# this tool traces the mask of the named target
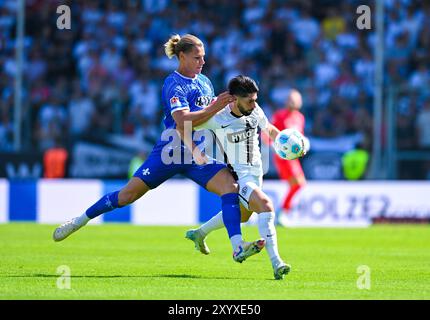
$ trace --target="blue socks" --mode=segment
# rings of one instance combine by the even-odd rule
[[[229,193],[221,196],[222,204],[222,215],[223,221],[228,233],[229,237],[230,238],[236,235],[241,235],[241,227],[240,229],[241,217],[239,203],[239,198],[237,193]]]
[[[104,196],[93,205],[89,208],[87,210],[85,214],[89,217],[88,218],[92,219],[102,214],[113,210],[120,207],[118,204],[118,197],[119,191],[115,191]]]
[[[241,217],[239,205],[239,199],[237,193],[229,193],[221,196],[222,204],[222,215],[223,221],[228,233],[230,239],[231,238],[236,235],[241,235],[241,229],[240,225],[241,221]],[[87,209],[85,213],[88,218],[93,219],[102,214],[113,210],[122,206],[118,206],[118,197],[119,191],[115,191],[104,196],[89,208]]]

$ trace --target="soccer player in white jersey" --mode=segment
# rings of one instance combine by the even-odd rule
[[[272,201],[262,190],[262,181],[263,173],[261,155],[259,148],[259,141],[258,128],[265,131],[273,141],[280,131],[270,123],[260,106],[256,102],[259,89],[254,80],[248,77],[240,75],[230,80],[228,85],[229,93],[235,96],[236,100],[229,104],[206,122],[195,129],[210,129],[214,135],[219,147],[224,153],[224,161],[230,165],[237,176],[239,187],[239,197],[241,202],[242,222],[247,221],[253,212],[258,213],[258,227],[260,235],[266,242],[266,248],[272,264],[275,279],[282,279],[289,272],[291,267],[282,260],[278,251],[274,207]],[[205,254],[209,254],[209,249],[206,244],[205,239],[210,232],[224,227],[221,211],[197,229],[188,230],[185,237],[195,242],[196,249]]]
[[[252,242],[247,242],[243,240],[240,227],[240,213],[236,182],[225,164],[221,163],[207,163],[205,157],[187,139],[187,122],[191,127],[205,122],[220,110],[225,107],[226,103],[234,101],[234,97],[225,92],[220,94],[216,99],[211,81],[205,76],[201,72],[205,63],[205,50],[202,40],[192,35],[188,34],[184,36],[174,35],[165,43],[165,51],[168,58],[176,57],[179,61],[178,68],[165,79],[162,90],[162,100],[165,116],[163,121],[167,131],[174,135],[172,141],[162,135],[145,161],[126,185],[120,190],[106,194],[95,203],[82,214],[68,221],[54,230],[53,237],[54,241],[62,241],[83,227],[92,219],[118,208],[129,205],[177,174],[182,174],[197,183],[208,191],[218,194],[221,198],[223,213],[223,217],[233,250],[233,259],[237,262],[242,262],[249,257],[260,252],[264,245],[264,240],[260,239]],[[179,151],[179,161],[166,163],[163,158],[173,149]],[[193,162],[181,161],[187,158],[191,159],[192,154]],[[191,129],[188,134],[193,135]]]

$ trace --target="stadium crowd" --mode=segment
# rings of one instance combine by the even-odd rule
[[[160,102],[162,79],[176,67],[175,59],[170,60],[164,55],[163,44],[172,33],[198,35],[206,44],[206,64],[203,72],[212,80],[217,93],[223,91],[229,78],[241,73],[255,78],[260,86],[259,101],[269,116],[284,103],[285,97],[291,87],[298,88],[304,95],[304,113],[307,119],[306,134],[318,137],[334,137],[357,132],[369,137],[372,133],[373,77],[374,70],[373,51],[375,44],[375,30],[358,30],[356,26],[356,8],[364,1],[346,0],[341,2],[328,0],[314,1],[224,0],[184,1],[162,0],[96,1],[57,1],[27,0],[26,5],[24,86],[24,140],[26,149],[45,150],[59,143],[68,145],[81,138],[102,137],[109,133],[118,133],[152,144],[158,137],[162,129],[162,110]],[[430,6],[421,1],[407,0],[386,0],[385,31],[386,59],[384,85],[406,86],[412,89],[399,96],[397,113],[398,145],[401,149],[429,148],[430,98],[427,89],[430,83]],[[0,0],[0,150],[8,151],[13,149],[13,102],[15,62],[14,43],[16,23],[16,0]],[[59,4],[69,4],[72,15],[71,30],[59,30],[56,26],[58,15],[55,10]]]

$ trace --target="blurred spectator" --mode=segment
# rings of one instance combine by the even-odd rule
[[[74,139],[78,139],[85,136],[89,133],[91,121],[95,111],[93,100],[86,96],[82,91],[79,83],[75,81],[74,86],[74,91],[68,106],[69,118],[69,123],[70,133]]]
[[[53,146],[58,137],[64,144],[68,138],[99,138],[108,133],[116,133],[143,140],[149,143],[158,137],[162,128],[161,87],[164,76],[176,68],[177,62],[166,58],[162,45],[171,34],[195,33],[204,40],[207,57],[204,72],[213,82],[216,94],[223,91],[228,80],[239,73],[248,74],[257,80],[261,88],[259,101],[269,115],[281,105],[291,87],[297,87],[303,94],[304,110],[307,120],[306,133],[321,137],[334,137],[339,135],[359,133],[370,137],[372,133],[372,102],[374,91],[374,58],[375,32],[357,32],[354,21],[357,0],[345,0],[340,4],[334,1],[298,1],[248,0],[232,1],[226,0],[178,1],[167,0],[105,1],[70,1],[73,22],[71,30],[57,30],[51,13],[62,2],[58,0],[48,1],[32,0],[26,2],[24,90],[26,109],[26,136],[34,138],[34,143],[27,143],[27,147],[45,150]],[[428,120],[424,110],[418,114],[430,83],[430,7],[422,2],[411,0],[386,0],[385,26],[386,66],[384,73],[384,86],[407,84],[418,92],[415,100],[402,91],[395,103],[401,105],[397,114],[398,146],[413,149],[422,137],[421,128]],[[15,39],[16,1],[0,1],[0,93],[2,100],[0,111],[0,151],[11,150],[13,134],[13,102],[15,63]]]
[[[421,148],[426,149],[430,149],[430,99],[425,102],[423,109],[418,113],[416,123],[418,142],[418,146]]]
[[[37,131],[36,131],[39,144],[39,148],[44,151],[55,146],[56,141],[61,141],[64,134],[67,130],[67,119],[68,119],[65,107],[61,105],[60,100],[52,94],[47,103],[43,104],[39,112],[39,115],[37,123]]]
[[[66,176],[67,162],[68,158],[68,154],[67,150],[59,145],[54,146],[45,151],[43,156],[44,174],[44,178],[50,178],[48,179],[59,178],[65,178]]]
[[[1,100],[0,103],[0,150],[8,151],[12,151],[13,147],[13,127],[12,118],[10,113],[12,109],[8,105],[6,101]]]
[[[147,152],[143,149],[142,148],[131,160],[129,166],[128,174],[128,178],[131,179],[139,167],[143,164],[147,157]]]
[[[327,10],[328,11],[327,15],[322,22],[322,27],[324,34],[325,38],[331,40],[335,40],[338,35],[344,32],[346,25],[345,19],[337,12],[336,8],[332,7]]]
[[[417,126],[418,146],[422,149],[430,151],[430,99],[425,102],[423,109],[418,113],[417,120]],[[430,161],[427,157],[423,164],[423,172],[426,179],[430,180]]]
[[[430,71],[426,66],[424,63],[421,63],[418,68],[418,69],[413,72],[410,76],[409,81],[410,86],[415,89],[422,89],[429,88],[430,84]]]
[[[342,168],[345,179],[350,180],[359,180],[363,179],[365,175],[368,168],[369,159],[369,155],[368,151],[364,149],[360,146],[352,150],[345,153],[342,157]]]

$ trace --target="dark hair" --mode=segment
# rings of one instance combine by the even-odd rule
[[[228,90],[231,95],[237,95],[235,96],[245,97],[252,93],[256,93],[260,90],[259,89],[256,83],[252,78],[245,76],[241,75],[238,75],[229,81],[228,86]]]

